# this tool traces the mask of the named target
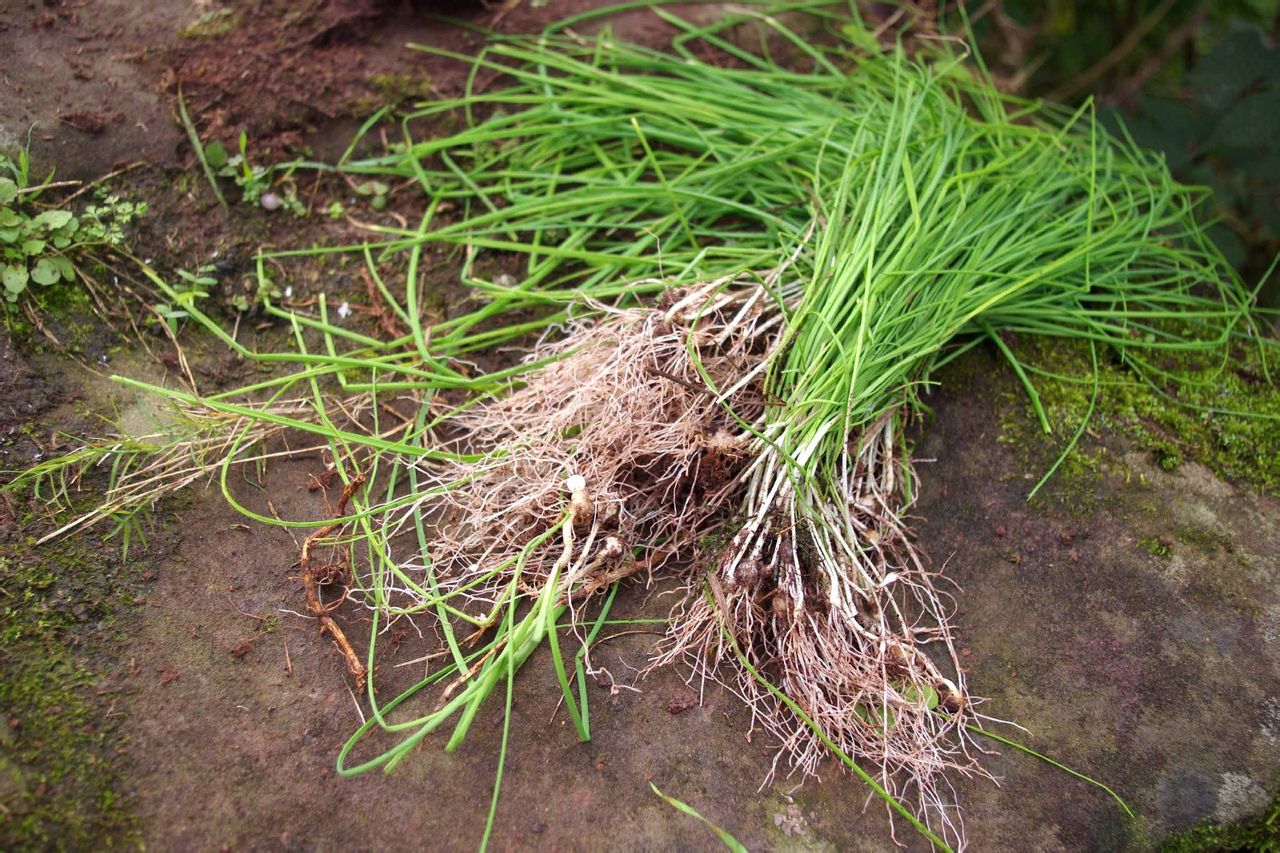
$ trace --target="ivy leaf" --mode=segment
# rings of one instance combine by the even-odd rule
[[[0,178],[0,203],[7,204],[17,198],[18,192],[17,184],[12,180],[8,178]]]
[[[75,275],[75,269],[71,261],[64,256],[58,255],[47,258],[47,261],[56,268],[62,278],[67,281],[73,280]]]
[[[1275,79],[1275,54],[1264,45],[1262,30],[1248,25],[1236,28],[1209,53],[1198,61],[1195,67],[1186,77],[1186,82],[1193,88],[1201,105],[1211,111],[1232,102],[1247,91],[1252,84],[1261,79]]]
[[[1237,162],[1260,153],[1274,141],[1280,128],[1280,86],[1242,97],[1224,116],[1212,138],[1212,143],[1223,156]]]
[[[56,283],[61,277],[61,272],[48,258],[40,258],[30,273],[30,278],[38,284],[46,286]]]
[[[0,227],[0,243],[16,243],[20,236],[20,229],[16,227]]]
[[[9,228],[16,225],[23,219],[16,211],[10,208],[0,208],[0,228]]]
[[[23,242],[21,246],[23,253],[29,256],[35,256],[41,254],[44,250],[46,246],[46,241],[39,239],[28,239]]]
[[[29,276],[26,267],[15,265],[6,265],[0,274],[5,290],[13,296],[21,293],[26,287]]]
[[[42,212],[32,221],[38,225],[42,225],[52,230],[57,230],[73,222],[74,218],[71,212],[63,210],[51,210]]]
[[[1173,99],[1153,97],[1145,97],[1139,103],[1138,114],[1128,120],[1127,124],[1136,141],[1141,145],[1164,151],[1169,167],[1174,171],[1189,167],[1197,153],[1205,135],[1205,128],[1196,122],[1196,118],[1185,103]],[[1113,118],[1107,123],[1118,129],[1122,124]]]

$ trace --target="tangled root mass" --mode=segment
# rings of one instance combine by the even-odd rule
[[[721,281],[673,294],[655,309],[614,310],[535,348],[530,358],[551,359],[520,387],[457,415],[459,462],[419,464],[430,494],[419,503],[439,521],[426,557],[441,589],[482,608],[495,608],[516,572],[529,595],[550,581],[570,608],[627,574],[681,572],[687,588],[651,665],[683,662],[696,678],[720,679],[750,704],[755,723],[776,737],[793,769],[814,774],[826,750],[817,729],[846,754],[877,766],[884,787],[951,825],[939,788],[947,768],[974,771],[962,733],[971,710],[955,659],[944,598],[911,542],[904,518],[909,471],[898,435],[904,413],[894,411],[848,436],[848,461],[833,487],[819,488],[801,472],[790,473],[766,437],[769,401],[761,369],[777,346],[784,320],[765,288],[743,282]],[[784,705],[759,679],[768,678],[810,718],[812,727]],[[567,516],[572,530],[562,543],[543,534]],[[759,486],[762,471],[782,472],[773,488]],[[956,675],[944,676],[935,655]]]

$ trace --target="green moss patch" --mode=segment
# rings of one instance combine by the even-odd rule
[[[106,638],[116,614],[131,603],[125,569],[95,545],[70,541],[37,550],[31,536],[0,545],[0,723],[0,848],[91,849],[139,845],[138,825],[121,799],[122,787],[116,760],[119,745],[110,713],[111,696],[95,672],[90,650]]]
[[[1115,461],[1099,438],[1103,432],[1121,437],[1137,449],[1150,455],[1154,465],[1171,472],[1188,460],[1202,464],[1221,477],[1249,485],[1271,495],[1280,494],[1280,390],[1275,381],[1280,375],[1280,351],[1241,344],[1233,349],[1229,363],[1208,363],[1204,353],[1162,353],[1152,361],[1166,376],[1156,385],[1141,381],[1125,366],[1099,350],[1098,397],[1089,428],[1058,472],[1056,492],[1077,492]],[[1041,338],[1017,338],[1011,348],[1026,365],[1053,433],[1045,436],[1024,393],[1020,408],[1001,420],[1003,442],[1041,449],[1035,458],[1052,460],[1068,443],[1088,412],[1095,389],[1091,354],[1086,342]],[[1056,491],[1052,480],[1046,490]]]
[[[1231,824],[1205,823],[1167,839],[1159,848],[1164,853],[1205,853],[1223,851],[1259,851],[1263,853],[1277,853],[1280,849],[1280,790],[1278,790],[1267,809],[1258,817]]]

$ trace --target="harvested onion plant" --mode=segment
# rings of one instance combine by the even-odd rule
[[[359,253],[403,335],[388,342],[354,333],[329,316],[270,308],[296,329],[297,351],[246,356],[296,364],[296,371],[256,385],[240,401],[165,392],[184,404],[252,421],[262,394],[310,400],[310,413],[274,414],[272,427],[298,427],[327,441],[348,498],[314,547],[331,543],[355,571],[352,591],[374,614],[366,667],[373,671],[380,636],[402,618],[439,631],[447,663],[389,703],[368,678],[369,718],[338,759],[343,773],[393,766],[430,733],[451,723],[456,747],[483,702],[504,681],[509,709],[514,671],[546,641],[577,733],[587,738],[589,653],[620,577],[674,575],[686,588],[654,660],[731,685],[780,744],[779,758],[809,774],[833,751],[935,844],[963,841],[949,778],[978,771],[966,734],[980,720],[955,655],[946,582],[912,543],[909,512],[917,490],[906,433],[936,367],[970,347],[990,340],[1036,392],[1001,335],[1055,335],[1087,340],[1097,358],[1118,358],[1145,380],[1163,382],[1161,351],[1200,350],[1225,364],[1229,344],[1252,336],[1251,295],[1204,235],[1197,214],[1202,192],[1175,184],[1160,161],[1099,128],[1089,107],[1073,112],[1004,97],[945,40],[887,48],[849,11],[804,5],[812,30],[800,35],[763,11],[704,27],[655,9],[678,33],[669,54],[582,34],[582,16],[540,37],[495,40],[474,63],[474,90],[408,117],[404,141],[387,154],[323,169],[417,183],[429,203],[418,228],[373,227],[370,243],[337,249]],[[422,268],[428,249],[457,252],[470,309],[433,324],[423,320]],[[466,361],[499,345],[525,353],[516,365],[486,374]],[[414,139],[418,120],[460,115],[465,129],[433,140]],[[388,751],[368,758],[363,738],[380,731],[394,736]],[[359,408],[333,403],[334,386],[365,401]],[[417,414],[388,425],[387,403]],[[393,293],[395,270],[405,270],[402,300]]]

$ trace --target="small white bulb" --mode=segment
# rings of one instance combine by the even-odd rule
[[[571,492],[577,492],[586,490],[586,482],[584,477],[575,473],[566,479],[565,485],[566,489]]]

